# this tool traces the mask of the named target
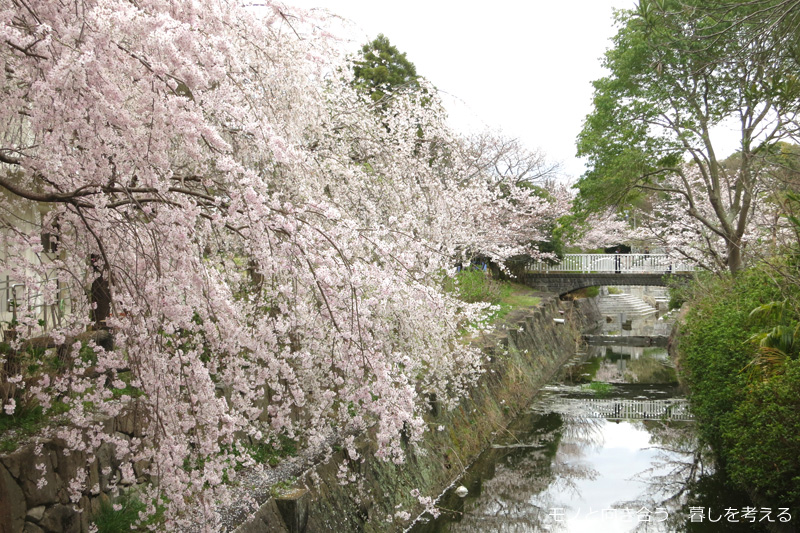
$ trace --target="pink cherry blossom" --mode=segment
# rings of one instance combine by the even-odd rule
[[[58,434],[91,463],[103,443],[114,445],[126,483],[134,480],[133,463],[147,464],[159,481],[144,492],[151,514],[157,502],[166,506],[167,528],[179,530],[196,521],[216,531],[215,503],[227,501],[226,479],[241,464],[251,464],[250,445],[286,435],[305,445],[375,425],[380,457],[402,463],[401,435],[416,443],[426,428],[422,416],[432,395],[451,408],[481,373],[481,353],[458,340],[460,324],[474,323],[486,310],[483,304],[466,304],[443,290],[443,279],[456,263],[481,253],[499,261],[522,251],[537,255],[530,243],[548,237],[541,230],[566,211],[570,195],[553,185],[546,198],[526,185],[531,153],[502,151],[506,171],[491,171],[485,154],[447,128],[446,115],[433,87],[423,83],[424,92],[397,92],[380,113],[352,86],[338,41],[317,30],[325,23],[271,2],[256,10],[230,1],[88,0],[79,4],[32,0],[0,9],[0,65],[5,76],[0,114],[0,231],[4,246],[0,271],[25,287],[18,307],[15,346],[43,333],[38,323],[43,304],[52,312],[47,335],[71,361],[63,373],[42,375],[30,388],[46,408],[56,399],[69,404],[72,427]],[[98,415],[117,416],[131,395],[113,396],[127,382],[145,413],[140,434],[130,441],[104,433]],[[90,327],[113,331],[113,347],[75,339]],[[85,472],[69,486],[73,500],[87,490]],[[41,234],[57,235],[57,251],[44,251]]]

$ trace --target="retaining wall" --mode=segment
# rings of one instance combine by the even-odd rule
[[[86,468],[86,456],[84,452],[67,451],[66,443],[60,439],[40,439],[35,443],[30,443],[9,454],[0,455],[0,533],[86,533],[89,529],[89,520],[91,515],[98,512],[103,501],[108,501],[107,493],[110,482],[124,486],[118,463],[114,458],[112,445],[108,443],[101,444],[89,469],[87,488],[77,502],[71,501],[68,494],[69,483],[79,469]],[[144,413],[133,400],[117,417],[99,420],[105,432],[123,439],[139,438],[143,436]],[[145,481],[144,464],[135,464],[136,483]],[[45,465],[44,475],[38,470],[37,465]],[[37,444],[42,447],[37,454]],[[81,512],[75,510],[76,502]]]
[[[490,364],[479,382],[455,410],[448,412],[430,412],[427,417],[429,428],[419,450],[406,446],[406,463],[398,465],[373,458],[374,442],[366,437],[361,439],[359,451],[365,461],[349,464],[350,471],[358,477],[355,483],[341,485],[337,473],[343,456],[334,456],[332,460],[311,470],[281,497],[268,499],[258,511],[236,529],[236,533],[390,532],[403,530],[410,522],[395,518],[390,522],[386,519],[400,510],[408,511],[413,518],[423,509],[411,491],[417,489],[421,494],[435,498],[461,475],[465,467],[490,445],[495,433],[506,427],[575,352],[582,331],[595,327],[601,317],[592,298],[565,302],[549,296],[538,307],[513,314],[507,318],[505,327],[479,341],[483,350],[492,357]],[[559,324],[553,319],[565,319]]]
[[[359,481],[345,485],[340,484],[338,474],[343,458],[340,454],[310,470],[278,498],[265,494],[259,499],[266,502],[236,529],[237,533],[391,532],[403,530],[409,521],[385,519],[402,509],[415,517],[423,508],[411,493],[413,489],[434,498],[462,474],[465,467],[491,443],[494,433],[503,428],[524,408],[528,406],[537,392],[575,351],[581,332],[596,325],[601,317],[592,299],[563,302],[551,294],[536,308],[511,313],[503,327],[477,341],[490,358],[486,371],[469,395],[453,411],[432,410],[426,418],[430,428],[418,450],[406,445],[407,461],[400,465],[375,459],[375,443],[367,434],[360,439],[360,453],[366,460],[348,464]],[[0,533],[83,533],[88,531],[90,517],[108,497],[104,493],[111,481],[121,481],[110,445],[102,444],[90,469],[88,488],[77,503],[69,500],[67,488],[70,480],[86,462],[83,453],[65,453],[65,444],[57,439],[40,440],[41,454],[35,454],[34,444],[28,444],[12,453],[0,455]],[[103,421],[105,431],[127,439],[141,436],[142,414],[134,402],[117,417]],[[36,465],[46,464],[45,485],[39,486],[41,475]],[[136,466],[137,482],[143,482],[143,469]]]

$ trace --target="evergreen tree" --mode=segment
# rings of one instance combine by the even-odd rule
[[[405,53],[401,53],[383,34],[379,34],[377,38],[363,46],[360,51],[359,57],[354,63],[353,69],[355,77],[354,83],[357,88],[369,93],[372,100],[377,102],[383,99],[387,94],[402,88],[419,88],[418,77],[414,64],[408,60]]]

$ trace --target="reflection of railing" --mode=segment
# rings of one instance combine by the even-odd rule
[[[34,293],[28,290],[25,284],[13,281],[7,275],[5,280],[0,280],[0,325],[6,328],[18,321],[20,313],[24,311],[28,316],[32,313],[33,317],[37,322],[37,326],[43,330],[47,330],[60,325],[65,314],[69,311],[70,303],[68,290],[60,287],[57,291],[57,300],[51,304],[45,304],[42,293]]]
[[[545,262],[530,263],[529,270],[544,272],[580,272],[584,273],[597,272],[646,273],[657,273],[690,272],[695,270],[695,266],[689,263],[677,261],[669,256],[661,254],[565,254],[558,264],[549,264]]]
[[[586,403],[585,416],[596,418],[617,419],[658,419],[681,420],[693,420],[694,418],[690,411],[688,402],[682,399],[656,400],[597,399],[587,399],[585,400],[577,400]]]

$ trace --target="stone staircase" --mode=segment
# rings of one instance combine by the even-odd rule
[[[629,318],[637,317],[636,318],[649,316],[654,314],[658,311],[654,307],[648,304],[640,298],[627,294],[610,294],[597,297],[597,304],[600,311],[604,316],[616,317],[621,314],[625,314]]]

